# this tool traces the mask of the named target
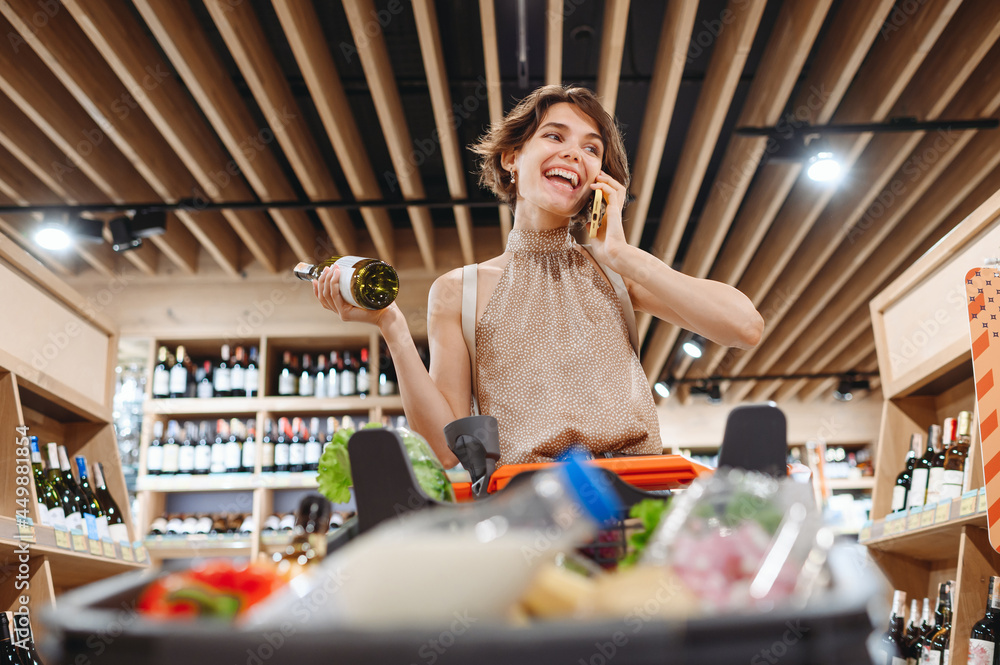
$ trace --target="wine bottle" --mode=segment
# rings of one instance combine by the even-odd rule
[[[196,432],[192,432],[193,426],[191,422],[185,422],[183,439],[180,444],[178,454],[178,473],[183,474],[192,474],[194,470],[195,452],[195,446]]]
[[[215,391],[212,373],[212,364],[210,360],[205,360],[198,374],[197,381],[197,387],[196,396],[201,399],[208,399],[215,396]]]
[[[923,455],[915,459],[911,476],[911,492],[908,498],[908,507],[928,505],[930,472],[933,465],[933,458],[940,443],[941,427],[935,423],[928,427],[927,440],[927,445]]]
[[[162,473],[163,465],[163,454],[164,452],[162,439],[163,433],[163,422],[159,420],[153,422],[153,436],[146,452],[146,464],[147,474],[152,475],[158,475]]]
[[[245,396],[245,367],[244,350],[242,346],[237,346],[234,352],[230,368],[230,392],[231,396],[238,397]]]
[[[351,396],[357,393],[357,376],[350,351],[344,351],[342,358],[343,367],[339,370],[340,378],[340,396]]]
[[[106,485],[104,472],[102,463],[97,462],[94,466],[96,488],[95,492],[104,510],[107,517],[111,539],[117,542],[129,543],[129,532],[121,510],[111,495]]]
[[[282,364],[278,380],[278,396],[289,396],[295,394],[295,377],[293,373],[292,362],[292,353],[286,350],[283,354]]]
[[[380,361],[379,387],[378,391],[380,395],[392,395],[397,393],[395,368],[387,347],[383,347],[383,351]]]
[[[281,516],[278,528],[278,531],[283,532],[292,532],[295,522],[295,517],[294,513],[288,513]]]
[[[946,418],[943,427],[940,447],[936,449],[932,461],[932,467],[929,473],[927,503],[936,503],[942,499],[941,493],[944,474],[944,464],[947,451],[951,446],[957,432],[957,418]]]
[[[253,516],[248,514],[243,518],[238,530],[239,535],[248,535],[252,533],[255,529],[255,520]]]
[[[167,424],[166,438],[163,443],[163,460],[161,474],[165,475],[169,475],[178,473],[179,465],[179,451],[180,447],[179,434],[179,423],[175,420],[170,420]]]
[[[1000,592],[1000,576],[991,576],[989,584],[985,615],[972,627],[968,650],[968,665],[993,665],[997,641],[1000,636]]]
[[[289,471],[290,461],[290,451],[291,437],[289,421],[287,417],[280,417],[278,423],[278,433],[274,448],[274,467],[276,472],[285,472]]]
[[[299,396],[314,396],[315,391],[314,382],[315,377],[312,371],[312,364],[311,355],[307,353],[303,355],[302,364],[302,370],[299,376],[299,381],[298,392]]]
[[[326,355],[321,353],[317,357],[317,367],[314,382],[314,396],[317,398],[325,398],[327,395],[327,359]]]
[[[368,352],[368,348],[362,348],[360,352],[360,361],[357,365],[356,386],[357,395],[366,396],[370,393],[370,378]]]
[[[902,639],[902,643],[904,647],[904,652],[908,653],[910,643],[915,639],[920,628],[919,621],[919,611],[918,600],[912,597],[911,601],[907,625]]]
[[[225,419],[217,419],[215,423],[215,433],[211,447],[211,451],[210,472],[213,474],[226,473],[226,449],[228,441],[228,429]]]
[[[176,536],[183,535],[183,515],[172,515],[168,518],[166,530],[166,535]]]
[[[252,473],[255,471],[256,457],[256,427],[254,418],[246,421],[246,433],[242,447],[241,470],[247,473]]]
[[[7,612],[0,612],[0,665],[22,665],[21,660],[17,649],[13,644],[11,631],[7,616]]]
[[[208,475],[211,471],[212,453],[213,447],[209,440],[209,425],[207,421],[201,421],[198,426],[198,433],[197,440],[194,451],[194,466],[193,473],[199,475]]]
[[[57,445],[60,475],[65,491],[63,498],[64,509],[66,510],[66,526],[71,530],[75,529],[85,533],[83,501],[78,487],[70,469],[67,453],[64,446]]]
[[[216,397],[227,397],[231,396],[231,375],[229,361],[230,363],[230,349],[228,344],[223,344],[220,353],[221,358],[213,373],[213,382],[214,392]]]
[[[320,419],[317,417],[312,417],[310,422],[308,439],[305,444],[305,465],[304,469],[307,471],[317,471],[323,448],[323,444],[320,438]]]
[[[244,387],[245,396],[252,397],[258,394],[258,384],[259,380],[258,365],[258,352],[256,346],[251,346],[244,376]]]
[[[37,653],[35,648],[33,634],[31,627],[29,613],[14,613],[14,628],[13,632],[15,644],[20,648],[22,665],[42,665],[42,662]]]
[[[291,439],[289,445],[289,471],[294,472],[301,472],[305,470],[305,449],[307,437],[303,435],[303,422],[301,417],[295,417],[292,422]]]
[[[957,435],[952,445],[945,453],[944,472],[942,478],[941,499],[949,498],[954,499],[959,498],[964,490],[966,475],[966,464],[971,439],[970,435],[971,413],[965,410],[959,413]]]
[[[922,606],[920,622],[916,629],[914,636],[910,641],[908,645],[907,661],[908,665],[916,665],[921,662],[924,642],[932,636],[933,627],[930,621],[930,611],[929,598],[925,597],[922,602]]]
[[[53,527],[70,528],[66,520],[67,510],[70,506],[67,502],[68,489],[64,487],[59,471],[57,444],[47,443],[48,462],[47,479],[49,485],[58,502],[48,508],[48,515]]]
[[[270,514],[264,521],[262,527],[262,533],[278,532],[280,525],[280,517],[276,514]]]
[[[262,473],[273,473],[275,470],[275,442],[273,432],[273,421],[269,418],[265,420],[265,426],[261,438],[261,469]]]
[[[226,446],[226,473],[240,473],[242,470],[242,446],[243,438],[241,429],[242,425],[241,421],[236,418],[232,418],[229,424],[229,436]]]
[[[309,494],[302,499],[294,516],[291,542],[287,547],[273,555],[279,573],[295,576],[303,572],[308,567],[317,563],[326,556],[327,546],[327,534],[330,522],[331,504],[325,497],[317,494]]]
[[[170,397],[170,367],[168,363],[168,350],[166,346],[160,346],[158,352],[158,363],[154,369],[153,375],[152,398],[166,398]]]
[[[29,440],[31,455],[31,461],[37,500],[36,509],[38,517],[38,523],[44,526],[53,526],[48,513],[50,507],[53,507],[59,503],[51,487],[46,479],[37,436],[30,436]]]
[[[910,479],[910,485],[907,493],[906,508],[923,506],[926,499],[927,481],[929,473],[929,463],[925,468],[924,460],[921,456],[921,451],[923,440],[921,433],[914,433],[911,437],[911,449],[913,456],[908,462]]]
[[[187,392],[188,376],[188,371],[185,363],[186,359],[185,347],[182,345],[178,345],[176,359],[174,364],[170,370],[170,397],[175,398],[185,397]]]
[[[327,397],[337,397],[341,395],[340,388],[340,372],[343,366],[338,353],[334,350],[330,355],[330,366],[327,375]]]
[[[911,483],[912,479],[911,474],[916,454],[912,447],[913,439],[911,436],[911,448],[907,453],[906,459],[902,470],[897,476],[893,490],[890,511],[895,512],[906,510]],[[915,434],[913,437],[920,436]]]
[[[80,481],[79,485],[84,502],[84,518],[87,529],[88,536],[92,539],[98,540],[110,537],[109,526],[105,512],[97,497],[91,489],[88,476],[85,456],[75,456],[75,461]]]
[[[905,665],[906,659],[902,642],[903,630],[903,613],[905,605],[906,595],[903,591],[895,590],[893,595],[892,610],[888,629],[882,636],[880,643],[880,649],[884,655],[884,662],[888,665]]]
[[[318,279],[326,267],[339,266],[340,270],[339,286],[341,295],[350,305],[372,310],[382,309],[390,305],[398,295],[399,283],[397,273],[393,267],[381,260],[352,256],[335,256],[318,264],[299,263],[294,270],[295,275],[301,279],[307,281]]]
[[[161,516],[154,519],[150,527],[149,535],[164,535],[167,530],[167,520],[165,516]]]
[[[943,665],[949,662],[950,636],[952,614],[951,597],[951,582],[944,582],[939,585],[939,596],[937,608],[935,612],[935,621],[934,632],[929,640],[925,641],[921,662],[930,665]]]

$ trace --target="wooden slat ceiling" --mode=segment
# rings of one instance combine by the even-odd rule
[[[1000,131],[839,135],[830,141],[850,170],[838,186],[820,185],[805,178],[803,164],[771,159],[766,138],[735,135],[741,126],[877,122],[903,116],[925,120],[1000,116],[1000,3],[990,0],[729,0],[540,0],[526,2],[521,24],[518,0],[65,0],[46,14],[34,0],[0,2],[0,122],[0,205],[122,204],[195,199],[218,203],[327,200],[391,202],[395,207],[194,211],[168,214],[167,231],[136,251],[115,254],[108,243],[82,243],[67,256],[41,250],[29,238],[42,215],[25,211],[0,217],[0,229],[65,277],[135,270],[164,281],[173,273],[215,272],[237,277],[250,267],[277,274],[292,260],[360,252],[433,275],[498,253],[513,221],[506,208],[455,204],[451,201],[491,201],[474,178],[474,155],[465,148],[535,86],[559,82],[592,87],[621,124],[634,173],[625,222],[629,240],[687,274],[734,284],[750,297],[766,319],[763,342],[751,352],[708,345],[696,362],[679,351],[689,332],[640,316],[646,377],[773,376],[876,370],[867,301],[1000,187]],[[836,378],[724,382],[726,401],[781,399],[826,400]],[[404,204],[427,199],[449,203],[439,208]],[[522,24],[528,59],[518,62]],[[673,399],[693,399],[684,385]]]

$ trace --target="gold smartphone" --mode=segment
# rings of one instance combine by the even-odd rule
[[[595,190],[594,200],[591,213],[589,232],[589,237],[593,238],[597,236],[598,231],[603,221],[606,211],[606,205],[603,198],[603,194],[602,190]]]

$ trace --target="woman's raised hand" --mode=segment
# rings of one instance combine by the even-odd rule
[[[623,227],[622,212],[627,193],[626,187],[602,170],[598,175],[596,181],[590,185],[592,191],[600,190],[607,202],[606,215],[596,237],[590,240],[596,258],[601,262],[613,267],[615,259],[622,249],[628,246]]]
[[[314,293],[323,307],[334,312],[344,321],[352,321],[379,325],[381,319],[389,309],[396,307],[395,303],[382,310],[370,310],[353,306],[344,299],[340,291],[340,267],[335,265],[325,268],[318,279],[313,282]]]

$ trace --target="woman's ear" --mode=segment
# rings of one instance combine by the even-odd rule
[[[502,168],[510,174],[515,169],[518,153],[516,150],[502,152],[500,158]]]

